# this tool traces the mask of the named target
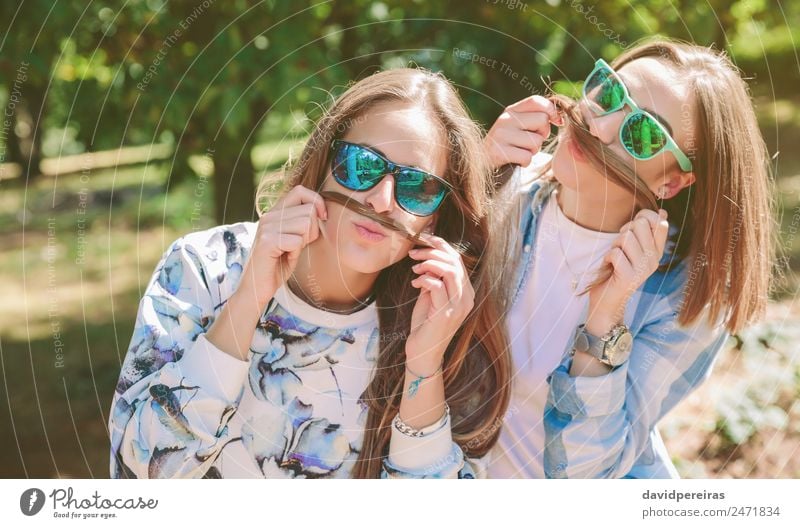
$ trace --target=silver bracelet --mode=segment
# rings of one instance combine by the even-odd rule
[[[450,415],[450,408],[446,401],[444,404],[445,411],[442,417],[434,423],[420,429],[416,429],[403,422],[398,411],[393,421],[393,426],[399,431],[407,436],[416,437],[422,437],[431,434],[443,427],[448,423]]]

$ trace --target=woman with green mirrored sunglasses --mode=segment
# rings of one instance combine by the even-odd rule
[[[583,87],[583,96],[589,107],[596,114],[602,116],[622,110],[627,104],[632,110],[626,115],[620,126],[619,139],[626,152],[639,161],[649,160],[664,151],[672,152],[684,172],[692,172],[692,163],[678,146],[665,126],[654,116],[641,108],[633,101],[625,85],[613,69],[601,58],[596,61],[594,69],[587,77]]]
[[[509,218],[496,232],[508,234],[508,272],[497,282],[508,294],[506,327],[511,340],[514,387],[510,407],[487,471],[493,478],[666,478],[679,476],[655,424],[705,380],[730,334],[759,319],[765,309],[773,260],[769,159],[746,86],[735,66],[724,55],[700,46],[658,40],[629,48],[610,64],[597,59],[583,86],[583,99],[576,101],[564,96],[531,96],[506,108],[483,140],[495,167],[507,182],[495,204]],[[551,125],[559,127],[556,139],[550,143]]]

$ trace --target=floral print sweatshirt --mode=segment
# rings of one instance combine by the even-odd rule
[[[347,316],[321,310],[301,300],[284,285],[280,287],[260,318],[245,362],[220,351],[204,336],[239,282],[258,224],[246,221],[186,235],[173,243],[159,262],[139,306],[134,331],[115,390],[109,422],[111,441],[110,476],[117,478],[349,478],[362,445],[367,409],[361,397],[372,377],[380,342],[376,302]],[[448,421],[422,437],[411,437],[393,428],[389,451],[383,462],[382,477],[428,477],[473,478],[476,472],[453,441]]]

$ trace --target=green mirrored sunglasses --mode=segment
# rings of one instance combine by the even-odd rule
[[[591,110],[598,115],[606,115],[620,110],[627,105],[633,110],[626,115],[619,129],[619,139],[625,150],[637,160],[649,160],[664,151],[669,151],[675,156],[683,172],[692,172],[692,164],[690,160],[678,146],[664,125],[650,113],[640,108],[631,98],[628,90],[616,72],[602,59],[598,59],[593,70],[588,76],[583,86],[583,96]]]

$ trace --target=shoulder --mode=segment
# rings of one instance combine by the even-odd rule
[[[204,230],[191,232],[175,240],[166,251],[156,271],[156,282],[173,284],[167,291],[174,294],[180,292],[187,293],[200,288],[210,291],[216,306],[236,289],[255,236],[257,222],[239,222],[239,223],[220,225]]]
[[[230,224],[225,224],[199,231],[190,232],[175,240],[167,250],[164,259],[178,259],[190,262],[199,269],[207,268],[217,273],[230,269],[235,263],[242,267],[253,244],[257,227],[257,222],[241,222]]]
[[[202,259],[213,259],[238,252],[242,250],[248,251],[252,246],[258,222],[240,222],[236,223],[221,225],[200,231],[191,232],[176,240],[175,245],[195,253]]]
[[[533,156],[532,161],[525,167],[517,166],[514,170],[498,200],[510,204],[522,205],[531,203],[530,199],[538,196],[540,199],[547,196],[554,187],[553,182],[546,176],[549,163],[553,155],[545,152],[540,152]]]
[[[529,164],[524,167],[520,166],[515,170],[514,179],[517,185],[517,189],[522,192],[526,192],[530,191],[533,185],[538,182],[543,181],[546,170],[552,158],[551,154],[544,152],[540,152],[533,156]]]

